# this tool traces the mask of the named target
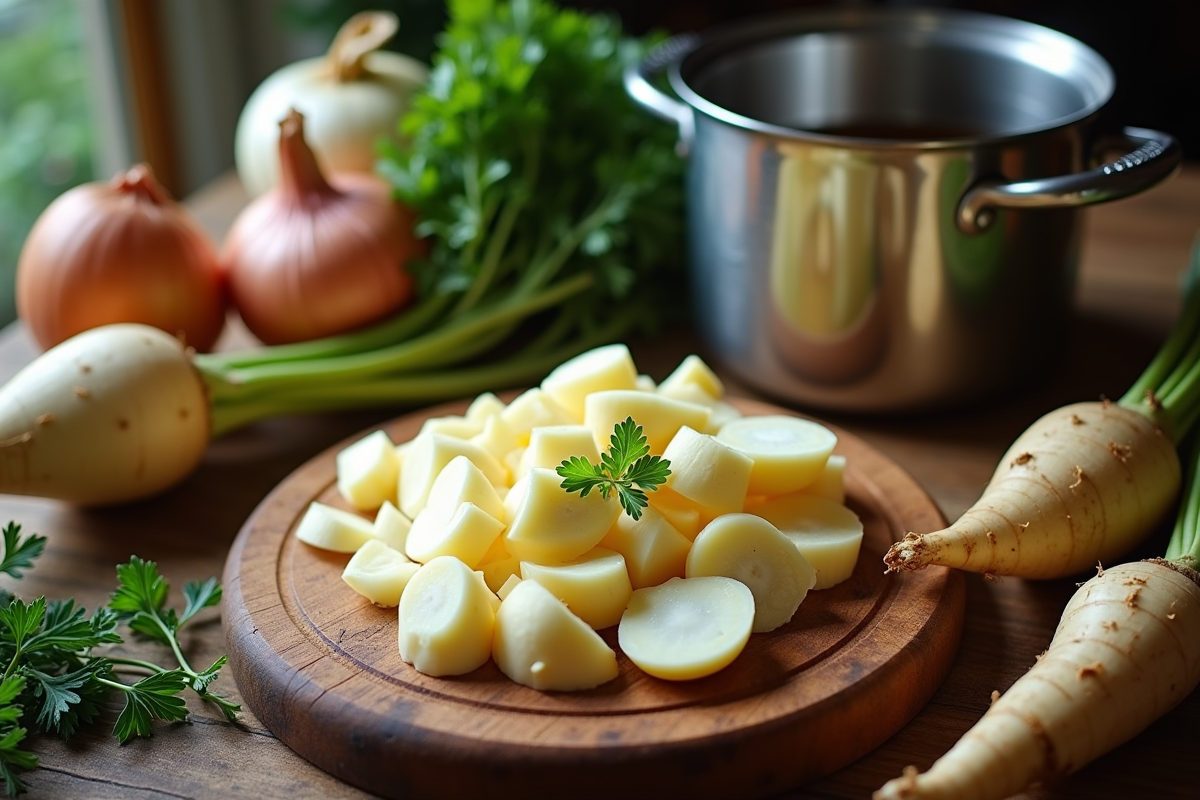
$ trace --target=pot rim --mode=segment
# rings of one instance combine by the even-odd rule
[[[750,132],[801,142],[848,147],[883,149],[944,149],[996,144],[1073,125],[1096,115],[1111,99],[1116,83],[1110,64],[1096,51],[1074,37],[1035,23],[974,11],[936,9],[851,9],[796,12],[761,16],[715,28],[698,35],[695,45],[668,64],[668,78],[673,91],[692,109],[714,119]],[[1034,124],[995,132],[936,139],[895,139],[862,137],[816,132],[766,122],[734,112],[700,95],[687,80],[722,57],[762,43],[811,34],[854,32],[926,38],[958,39],[979,48],[1013,57],[1012,47],[1024,48],[1018,60],[1069,79],[1085,95],[1086,103],[1076,112]],[[1041,54],[1042,64],[1034,59]]]

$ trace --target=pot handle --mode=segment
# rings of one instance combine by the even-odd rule
[[[1148,189],[1173,174],[1182,163],[1182,149],[1176,139],[1168,134],[1143,128],[1124,128],[1124,136],[1135,149],[1120,158],[1089,171],[1030,181],[1007,183],[999,181],[986,181],[976,184],[965,193],[957,208],[957,225],[964,234],[978,234],[988,229],[996,220],[995,207],[1023,208],[1072,207],[1116,200]]]
[[[695,129],[693,112],[689,106],[661,91],[653,85],[652,78],[694,50],[700,44],[701,38],[695,33],[683,33],[668,38],[653,48],[639,61],[628,66],[624,73],[624,85],[627,92],[634,101],[655,115],[678,126],[679,142],[677,148],[681,156],[685,156],[691,145]]]

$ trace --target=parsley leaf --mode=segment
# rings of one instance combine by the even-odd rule
[[[176,721],[186,719],[188,712],[184,700],[178,695],[189,686],[189,675],[182,670],[172,670],[147,676],[131,686],[123,687],[126,694],[126,705],[119,716],[113,732],[122,744],[134,737],[149,737],[152,733],[151,725],[154,718],[166,721]]]
[[[19,725],[22,711],[22,707],[15,702],[25,689],[25,677],[18,675],[4,677],[0,684],[0,772],[4,779],[6,791],[9,796],[15,796],[27,790],[16,771],[32,770],[38,766],[38,760],[36,755],[19,747],[25,739],[27,730]]]
[[[600,464],[594,465],[584,456],[575,456],[563,461],[556,470],[558,475],[564,479],[560,485],[568,492],[578,491],[585,498],[593,488],[606,498],[616,494],[625,512],[636,522],[648,504],[646,490],[655,491],[671,473],[668,461],[649,453],[649,447],[642,427],[636,424],[630,416],[617,424],[611,437],[609,450],[600,455]]]
[[[21,526],[11,521],[3,528],[4,550],[4,555],[0,563],[0,572],[6,573],[17,580],[23,576],[22,570],[30,568],[34,558],[43,552],[46,540],[44,536],[34,534],[21,541],[20,536]]]

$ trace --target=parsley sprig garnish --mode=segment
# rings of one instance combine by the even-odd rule
[[[657,491],[671,473],[669,468],[670,462],[650,453],[650,449],[642,427],[636,424],[630,416],[623,421],[617,424],[611,437],[609,450],[600,455],[600,463],[593,465],[585,456],[574,456],[562,462],[557,468],[557,474],[564,479],[560,485],[568,492],[580,492],[580,497],[586,497],[593,488],[606,498],[616,494],[625,512],[636,522],[648,504],[646,490]]]
[[[117,567],[118,587],[108,603],[90,615],[72,599],[47,601],[43,596],[27,602],[6,592],[0,599],[0,702],[0,773],[11,797],[27,790],[19,773],[37,768],[37,756],[22,747],[30,727],[67,738],[99,716],[104,700],[114,692],[124,695],[125,704],[114,725],[114,735],[123,743],[132,738],[152,736],[153,720],[174,721],[186,719],[188,712],[182,693],[189,688],[204,700],[214,703],[228,720],[235,721],[240,705],[208,690],[227,660],[224,656],[199,673],[188,664],[179,639],[180,629],[200,611],[220,603],[221,587],[214,579],[184,586],[185,607],[182,613],[166,606],[169,587],[154,564],[136,557]],[[10,522],[4,529],[0,571],[18,579],[45,547],[44,536],[20,536],[20,525]],[[169,667],[96,649],[123,643],[118,628],[123,623],[137,636],[169,647],[177,666]],[[139,676],[135,682],[120,681],[118,673]]]

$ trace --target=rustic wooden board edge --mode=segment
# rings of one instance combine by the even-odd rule
[[[451,797],[488,791],[501,782],[519,780],[529,798],[557,796],[569,780],[575,795],[600,797],[624,790],[653,764],[652,782],[687,787],[691,796],[768,795],[836,771],[874,749],[906,724],[923,707],[949,671],[957,651],[965,605],[965,583],[957,573],[941,569],[899,576],[888,590],[904,594],[903,604],[928,609],[928,617],[912,636],[909,646],[887,656],[886,663],[871,664],[872,644],[888,643],[889,631],[875,628],[860,633],[866,657],[856,663],[864,675],[856,709],[837,708],[839,698],[829,698],[831,724],[798,724],[784,717],[757,728],[707,740],[678,742],[658,746],[596,749],[491,747],[480,753],[463,747],[463,741],[425,730],[414,733],[405,720],[402,698],[393,709],[367,709],[360,730],[342,731],[347,741],[326,747],[314,730],[336,733],[343,708],[330,708],[325,689],[331,684],[351,685],[359,677],[300,633],[284,644],[286,651],[259,635],[259,624],[282,622],[288,611],[271,597],[244,597],[237,568],[248,547],[272,546],[262,540],[250,541],[263,509],[282,501],[291,488],[290,478],[269,495],[249,519],[233,545],[226,567],[225,627],[231,666],[246,702],[274,734],[313,764],[348,782],[385,796]],[[915,481],[891,461],[841,430],[837,432],[863,456],[875,459],[880,493],[903,492],[941,525],[941,513]],[[840,759],[778,763],[781,740],[791,752],[802,754],[832,740],[842,741]],[[753,776],[752,785],[719,774],[720,764],[737,761],[740,775]],[[741,401],[747,413],[792,413],[764,403]],[[462,404],[447,404],[425,412],[430,415],[461,411]],[[292,475],[325,469],[319,456]],[[290,676],[278,682],[260,680],[263,672]],[[322,453],[326,459],[360,433]],[[286,531],[276,531],[272,541],[276,547]],[[312,497],[291,497],[290,502],[307,503]],[[380,774],[380,759],[394,764]],[[577,783],[581,772],[590,776],[585,786]],[[907,689],[897,697],[896,679]],[[313,670],[294,668],[297,659]]]

